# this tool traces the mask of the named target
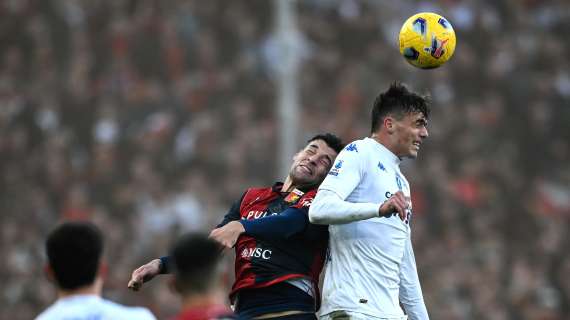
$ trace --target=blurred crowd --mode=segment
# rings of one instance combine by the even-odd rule
[[[277,89],[274,72],[280,61],[275,44],[274,2],[263,0],[223,1],[93,0],[9,0],[0,2],[0,246],[3,260],[0,264],[0,319],[30,319],[54,300],[54,291],[42,274],[44,237],[62,219],[89,219],[105,231],[109,267],[104,295],[119,302],[149,306],[161,319],[173,314],[179,305],[164,281],[154,281],[140,293],[127,292],[126,285],[132,269],[164,253],[174,237],[187,230],[211,230],[246,187],[267,185],[276,180],[279,121],[276,110]],[[570,319],[570,61],[570,2],[564,0],[478,1],[471,0],[409,1],[304,0],[296,2],[299,48],[302,52],[298,80],[301,108],[299,147],[312,133],[334,131],[347,142],[370,134],[369,112],[374,97],[396,79],[432,96],[433,111],[429,126],[430,136],[416,161],[403,164],[411,184],[414,204],[413,242],[424,295],[432,319],[553,320]],[[459,41],[453,60],[439,69],[424,71],[409,66],[399,54],[395,41],[402,21],[417,11],[439,11],[453,24]]]

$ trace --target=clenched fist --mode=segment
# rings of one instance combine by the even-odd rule
[[[380,206],[379,211],[379,216],[388,216],[394,213],[397,213],[402,221],[404,221],[406,217],[406,212],[410,207],[407,199],[402,191],[399,191],[394,194]]]

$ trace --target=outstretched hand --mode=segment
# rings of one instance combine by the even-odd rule
[[[131,278],[128,284],[128,288],[134,291],[138,291],[142,287],[143,283],[147,282],[154,278],[154,277],[160,273],[160,259],[155,259],[133,271]]]

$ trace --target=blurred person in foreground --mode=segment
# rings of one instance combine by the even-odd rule
[[[225,294],[223,290],[223,280],[224,276],[222,262],[222,256],[219,250],[219,244],[205,235],[199,234],[187,234],[178,240],[172,248],[169,255],[172,266],[172,272],[174,276],[172,280],[172,286],[182,299],[182,310],[175,320],[184,320],[235,319],[233,313],[225,304]]]
[[[422,141],[429,136],[427,129],[429,110],[427,98],[411,92],[403,84],[393,83],[388,90],[377,97],[372,108],[372,121],[371,136],[351,143],[339,154],[333,167],[321,185],[309,212],[309,218],[312,223],[329,225],[329,244],[330,256],[325,273],[323,289],[323,305],[320,311],[320,319],[400,319],[425,320],[429,318],[423,299],[412,246],[410,225],[412,213],[409,183],[399,169],[401,161],[406,158],[416,158]]]
[[[343,145],[339,138],[332,134],[321,134],[310,139],[307,145],[294,156],[290,171],[284,183],[279,182],[270,187],[260,188],[249,188],[231,208],[217,228],[211,232],[210,237],[226,248],[235,247],[236,256],[235,267],[235,282],[230,293],[230,298],[240,319],[316,319],[315,312],[320,307],[320,297],[318,282],[327,248],[328,227],[309,224],[308,210],[315,195],[317,187],[322,182]],[[137,291],[142,284],[160,273],[169,272],[171,262],[169,256],[151,261],[134,271],[128,286]]]
[[[106,267],[101,261],[103,250],[103,238],[100,231],[95,225],[85,222],[68,222],[60,225],[50,233],[46,242],[46,251],[48,259],[48,263],[45,269],[48,277],[57,286],[58,300],[38,316],[36,320],[66,319],[83,320],[100,319],[151,320],[156,319],[148,309],[140,307],[127,307],[102,298],[101,295]]]

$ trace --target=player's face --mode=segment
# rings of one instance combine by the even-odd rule
[[[424,139],[428,137],[428,133],[427,126],[428,122],[423,113],[419,112],[414,113],[407,113],[402,119],[394,121],[394,126],[395,132],[394,132],[396,155],[400,157],[405,157],[416,158],[421,145]]]
[[[331,167],[337,155],[336,151],[331,148],[322,140],[313,140],[305,148],[295,155],[293,163],[289,173],[294,185],[303,187],[312,186],[318,186],[323,181]]]

